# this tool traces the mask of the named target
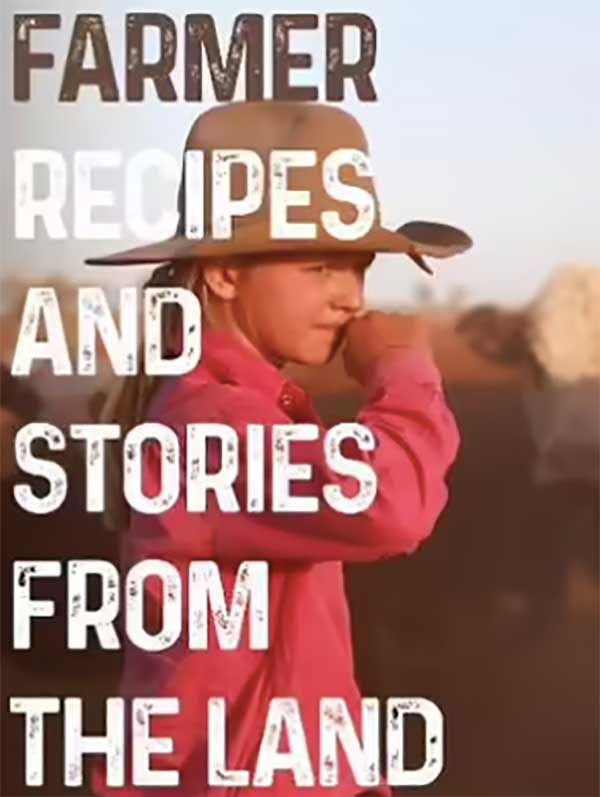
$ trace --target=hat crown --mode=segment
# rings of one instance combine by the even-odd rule
[[[381,226],[379,204],[371,171],[367,139],[359,122],[350,114],[332,105],[271,100],[261,100],[219,105],[203,113],[195,120],[186,139],[185,150],[202,150],[203,179],[197,170],[187,193],[184,171],[179,193],[179,223],[175,235],[163,241],[102,257],[88,258],[89,265],[131,265],[223,256],[274,253],[398,252],[407,254],[421,268],[431,272],[422,255],[444,258],[464,251],[471,246],[471,239],[462,230],[442,224],[419,221],[391,230]],[[230,216],[216,214],[217,235],[212,224],[213,153],[217,150],[250,150],[260,159],[265,180],[257,211],[258,197],[245,206],[247,213]],[[222,187],[223,174],[228,175],[231,200],[243,199],[248,195],[246,167],[224,154],[219,163],[229,160],[231,168],[216,175]],[[290,159],[286,164],[271,157],[275,151],[312,151],[314,165],[302,166]],[[325,159],[339,149],[361,153],[350,157],[348,152],[333,162],[331,170],[324,170]],[[190,221],[190,236],[186,237],[186,193],[190,206],[199,198]],[[272,204],[271,181],[277,186],[278,193]],[[302,195],[287,197],[284,190],[306,192]],[[201,239],[194,235],[204,215]],[[260,176],[260,170],[250,164],[252,177]],[[302,223],[315,226],[301,228],[289,226]]]
[[[338,148],[347,147],[368,151],[368,143],[364,132],[358,121],[350,114],[340,109],[323,104],[265,100],[238,102],[217,106],[201,114],[192,125],[186,141],[186,149],[244,148],[253,150],[265,157],[274,149],[309,149],[333,151]]]

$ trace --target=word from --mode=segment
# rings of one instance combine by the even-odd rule
[[[183,605],[187,606],[186,646],[193,650],[207,650],[209,645],[209,613],[212,618],[216,639],[211,639],[221,650],[235,650],[240,646],[244,617],[249,606],[248,647],[254,650],[267,650],[269,641],[269,600],[268,563],[264,561],[247,561],[240,564],[232,594],[231,607],[227,607],[219,566],[213,561],[194,560],[189,563],[186,601],[184,600],[180,573],[172,563],[162,560],[145,559],[132,566],[126,575],[123,593],[126,597],[125,634],[130,643],[142,650],[156,652],[171,648],[181,638],[183,622]],[[88,631],[94,631],[102,649],[114,650],[122,647],[115,625],[119,613],[121,595],[119,570],[108,560],[70,560],[67,564],[67,599],[66,616],[68,649],[85,650],[88,643]],[[62,574],[62,563],[58,560],[18,560],[13,563],[13,648],[18,650],[31,648],[31,619],[55,617],[55,606],[52,600],[31,598],[32,582],[36,579],[60,578]],[[147,630],[144,601],[146,592],[156,596],[156,614],[161,617],[152,617],[159,628],[151,633]],[[90,578],[100,579],[101,585],[100,605],[93,609],[89,609],[88,590]],[[159,587],[152,591],[152,579]]]

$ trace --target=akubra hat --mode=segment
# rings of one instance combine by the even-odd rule
[[[229,255],[287,252],[336,252],[404,253],[428,272],[423,256],[443,258],[463,252],[473,244],[467,233],[450,225],[421,221],[409,222],[394,230],[381,226],[379,204],[372,176],[362,174],[350,164],[340,166],[340,179],[345,185],[356,186],[370,193],[375,203],[375,220],[368,232],[356,240],[340,240],[329,233],[322,224],[321,215],[324,211],[338,211],[341,223],[350,224],[356,219],[357,208],[352,204],[334,199],[326,190],[323,178],[323,162],[334,150],[351,149],[369,154],[368,142],[362,127],[352,115],[334,106],[317,103],[267,101],[237,102],[217,106],[202,114],[194,121],[186,141],[185,150],[202,150],[204,154],[204,195],[196,200],[203,203],[204,235],[201,239],[185,236],[186,202],[194,202],[194,192],[186,191],[183,177],[179,193],[179,225],[174,237],[106,256],[86,259],[88,265],[137,265]],[[316,233],[312,238],[272,238],[270,208],[270,180],[265,177],[262,203],[255,213],[234,217],[230,238],[216,238],[211,235],[212,153],[216,149],[252,150],[260,157],[267,173],[273,150],[314,150],[317,162],[310,168],[290,168],[287,173],[287,190],[310,192],[310,205],[289,205],[286,212],[289,223],[312,222]],[[231,197],[245,196],[246,170],[234,166],[231,171]]]

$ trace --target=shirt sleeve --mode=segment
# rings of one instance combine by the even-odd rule
[[[206,533],[193,534],[192,530],[200,515],[177,510],[177,524],[184,524],[190,533],[185,534],[188,546],[197,540],[197,558],[206,558],[210,548],[212,559],[223,560],[265,559],[270,561],[311,562],[338,560],[352,562],[368,561],[412,552],[429,536],[447,501],[446,474],[457,453],[459,439],[456,424],[444,398],[439,373],[432,359],[426,353],[400,349],[385,356],[370,373],[366,387],[366,402],[355,420],[372,431],[376,444],[374,450],[365,453],[355,446],[351,456],[369,464],[377,476],[377,493],[371,506],[359,514],[345,514],[332,509],[322,497],[324,485],[338,485],[348,497],[356,491],[356,479],[334,472],[327,464],[323,444],[326,431],[323,427],[318,440],[292,442],[292,461],[311,465],[311,479],[293,482],[292,495],[310,495],[319,497],[319,511],[315,513],[276,512],[271,509],[271,483],[272,465],[269,434],[265,445],[265,512],[251,513],[245,509],[245,476],[246,430],[248,424],[261,424],[267,427],[290,422],[283,412],[259,393],[230,389],[219,402],[218,414],[220,422],[234,427],[239,437],[240,467],[235,486],[241,512],[221,512],[211,494],[202,520],[210,529],[210,546]]]

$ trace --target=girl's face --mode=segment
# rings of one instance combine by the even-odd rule
[[[330,360],[340,344],[345,325],[363,309],[365,273],[373,257],[370,253],[330,254],[269,256],[253,264],[236,268],[232,273],[232,293],[229,301],[230,317],[239,331],[266,359],[279,366],[288,361],[309,365],[323,364]]]

